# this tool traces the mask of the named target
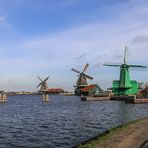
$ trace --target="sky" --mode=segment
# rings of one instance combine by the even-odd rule
[[[49,88],[54,87],[61,87],[67,90],[72,91],[77,79],[77,74],[70,70],[72,67],[81,71],[86,63],[90,63],[86,73],[94,78],[92,81],[88,81],[89,84],[96,83],[104,89],[111,87],[113,80],[119,80],[119,68],[104,67],[103,64],[113,63],[117,63],[119,64],[123,62],[123,52],[124,46],[128,46],[128,63],[148,66],[148,0],[66,0],[0,0],[0,70],[0,89],[7,91],[19,91],[23,90],[28,91],[37,91],[36,87],[40,82],[36,76],[40,76],[43,80],[49,75],[48,84]],[[130,69],[131,79],[135,79],[139,82],[148,82],[148,70]]]

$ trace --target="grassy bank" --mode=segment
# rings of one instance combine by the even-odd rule
[[[133,121],[130,122],[117,127],[113,128],[109,130],[108,130],[102,134],[82,143],[78,146],[76,147],[81,148],[94,148],[102,143],[114,135],[116,135],[120,133],[124,130],[130,127],[130,126],[135,124],[139,122],[148,118],[148,117],[147,117]]]

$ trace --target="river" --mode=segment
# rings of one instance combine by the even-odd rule
[[[75,96],[58,96],[54,95],[50,96],[51,102],[43,103],[40,95],[17,95],[15,96],[8,96],[8,102],[3,104],[2,102],[0,105],[0,147],[35,147],[68,148],[72,147],[101,133],[108,129],[112,128],[127,122],[133,120],[146,116],[148,116],[148,104],[140,104],[136,105],[132,104],[126,104],[121,101],[108,101],[96,102],[98,101],[87,102],[81,101],[79,97]]]

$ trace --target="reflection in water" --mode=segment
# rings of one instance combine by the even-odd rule
[[[15,147],[19,146],[34,147],[32,146],[41,147],[45,146],[50,147],[71,147],[76,145],[83,141],[93,137],[99,134],[108,129],[132,120],[148,115],[148,108],[147,104],[134,105],[132,104],[126,104],[123,102],[110,101],[100,102],[86,102],[80,101],[80,97],[68,96],[67,97],[61,96],[50,96],[52,102],[47,102],[43,103],[41,96],[27,96],[11,96],[7,99],[10,100],[5,104],[0,104],[0,147]]]

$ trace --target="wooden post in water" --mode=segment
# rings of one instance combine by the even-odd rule
[[[7,102],[7,98],[5,93],[3,92],[5,91],[1,91],[0,94],[0,102],[3,103]]]
[[[43,102],[48,102],[49,101],[49,97],[47,93],[43,93]]]

